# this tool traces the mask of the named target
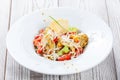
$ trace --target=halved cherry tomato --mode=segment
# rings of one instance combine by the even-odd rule
[[[55,43],[58,42],[58,37],[55,37],[53,40]]]
[[[42,37],[37,38],[36,40],[40,42],[42,39]]]
[[[34,40],[33,42],[34,46],[38,46],[39,42],[38,40]]]
[[[35,39],[33,39],[40,42],[43,36],[41,35],[43,34],[35,36]]]
[[[72,55],[73,54],[67,53],[69,54],[65,54],[57,58],[57,62],[58,61],[70,60]]]
[[[41,43],[42,37],[42,36],[37,35],[34,40],[33,42],[34,46],[37,46],[38,48],[40,41]]]
[[[37,50],[38,55],[39,54],[42,54],[43,50],[42,46],[39,46]]]

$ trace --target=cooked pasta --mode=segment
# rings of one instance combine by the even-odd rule
[[[70,27],[69,22],[68,24],[68,20],[60,19],[56,20],[52,17],[51,16],[49,17],[53,20],[45,29],[41,29],[38,34],[39,35],[36,35],[33,41],[34,46],[37,54],[41,55],[41,56],[51,60],[57,61],[61,61],[70,60],[73,58],[75,58],[81,54],[83,53],[85,47],[87,46],[88,42],[88,37],[85,33],[81,33],[78,29],[74,27]]]

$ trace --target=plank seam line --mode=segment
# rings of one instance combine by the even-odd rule
[[[9,18],[8,27],[8,31],[10,28],[11,18],[12,6],[12,0],[10,0],[10,5],[9,14]]]
[[[113,57],[114,61],[114,65],[116,74],[115,73],[116,77],[116,80],[118,80],[116,67],[116,63],[114,54],[114,50],[112,48]]]
[[[57,0],[57,4],[59,8],[60,5],[59,0]]]
[[[115,70],[116,76],[116,80],[118,80],[116,67],[116,63],[114,55],[114,50],[112,48],[114,62]],[[108,8],[106,0],[105,0],[106,10],[107,12],[108,24],[110,27],[110,19],[108,15],[109,15],[108,10]]]
[[[94,77],[94,71],[92,67],[92,79],[95,80]]]
[[[7,61],[7,52],[8,52],[6,48],[6,51],[5,59],[4,70],[4,80],[5,80],[6,72],[6,67],[7,63],[6,65]]]
[[[12,4],[12,0],[10,0],[10,4],[9,13],[9,17],[8,21],[9,19],[8,24],[8,29],[9,31],[10,27],[11,16]],[[6,79],[6,72],[7,60],[7,54],[8,50],[6,49],[5,61],[4,68],[4,80]]]

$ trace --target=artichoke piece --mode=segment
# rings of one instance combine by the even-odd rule
[[[70,27],[68,28],[70,32],[76,32],[77,34],[78,30],[76,27]]]
[[[88,36],[85,34],[82,33],[79,35],[80,39],[79,37],[80,41],[80,45],[83,49],[88,43]]]
[[[64,53],[68,53],[70,51],[68,46],[64,46],[58,53],[58,55],[63,55]]]

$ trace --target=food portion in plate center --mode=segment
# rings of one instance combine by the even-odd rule
[[[84,33],[79,30],[75,27],[70,26],[69,22],[67,21],[69,20],[61,19],[57,19],[57,20],[50,16],[49,16],[52,20],[52,21],[46,28],[42,29],[40,29],[39,33],[36,35],[33,41],[33,43],[36,53],[43,57],[44,57],[50,60],[56,61],[60,61],[71,60],[72,58],[76,58],[77,57],[84,52],[84,48],[87,46],[88,42],[88,36]]]

